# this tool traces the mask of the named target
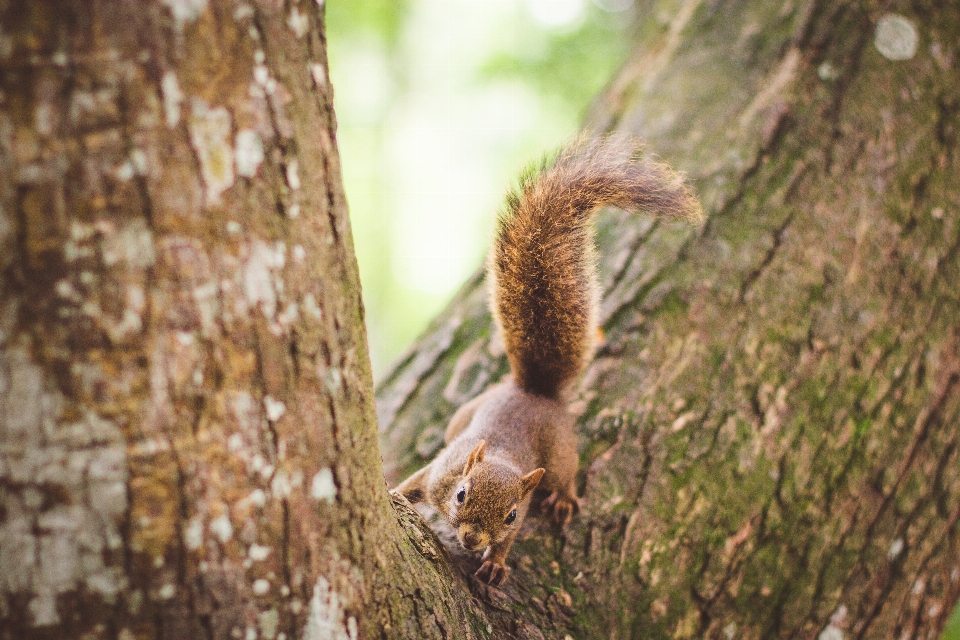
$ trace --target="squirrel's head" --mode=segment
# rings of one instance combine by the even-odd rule
[[[519,526],[517,519],[519,509],[523,500],[539,483],[545,471],[542,467],[523,475],[514,468],[498,462],[484,460],[485,441],[481,440],[470,454],[464,468],[462,478],[454,487],[450,498],[449,511],[452,523],[457,527],[459,541],[464,548],[473,551],[480,550],[506,537],[514,526]]]

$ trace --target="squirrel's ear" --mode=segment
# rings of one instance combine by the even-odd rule
[[[537,487],[541,480],[545,472],[545,468],[538,468],[521,478],[522,496],[526,496],[531,491]]]
[[[468,475],[470,471],[477,462],[482,462],[485,450],[485,440],[480,440],[479,442],[469,455],[463,471],[464,476]]]

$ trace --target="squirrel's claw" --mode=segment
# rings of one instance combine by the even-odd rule
[[[575,496],[571,495],[561,495],[560,492],[555,491],[543,500],[543,507],[548,510],[552,510],[554,522],[561,528],[565,528],[569,523],[574,515],[580,511],[579,499]]]
[[[502,585],[510,572],[510,568],[503,564],[494,562],[495,561],[487,560],[482,563],[480,567],[474,574],[477,579],[490,585],[496,587]]]

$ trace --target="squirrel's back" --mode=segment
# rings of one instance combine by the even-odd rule
[[[493,313],[501,327],[515,383],[525,391],[555,398],[568,383],[577,377],[589,359],[596,328],[596,280],[592,239],[589,224],[592,212],[602,205],[644,211],[669,218],[698,219],[701,206],[676,173],[666,166],[631,155],[637,148],[622,140],[579,140],[562,151],[550,165],[522,175],[518,189],[508,194],[506,209],[499,219],[489,265],[493,290]]]

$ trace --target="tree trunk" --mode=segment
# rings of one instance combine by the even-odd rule
[[[401,504],[401,528],[382,481],[358,278],[340,178],[320,2],[254,3],[196,0],[31,2],[0,1],[0,582],[0,638],[39,638],[302,638],[436,637],[467,626],[470,598],[450,573],[435,542]],[[474,624],[485,625],[482,612],[473,612]]]
[[[631,637],[934,637],[957,598],[960,478],[956,429],[960,367],[956,280],[960,257],[955,117],[960,91],[953,80],[960,10],[935,4],[890,7],[678,2],[638,36],[637,55],[594,108],[589,128],[638,132],[663,156],[695,176],[711,217],[705,228],[693,231],[611,212],[599,221],[605,339],[572,407],[580,416],[583,512],[562,537],[534,518],[511,558],[516,569],[502,592],[462,577],[478,560],[451,547],[454,563],[403,500],[389,499],[380,476],[358,283],[340,181],[319,5],[166,0],[150,3],[108,2],[0,2],[0,634],[4,638],[110,638]],[[477,276],[382,387],[380,402],[389,477],[394,481],[436,452],[449,414],[507,371]]]
[[[510,557],[515,570],[503,592],[473,586],[517,637],[539,637],[525,623],[537,624],[545,637],[610,638],[937,638],[960,594],[960,472],[958,423],[960,370],[960,160],[957,156],[960,5],[941,2],[797,2],[645,2],[635,55],[591,109],[587,129],[636,133],[653,151],[691,175],[710,219],[696,230],[609,211],[598,223],[604,340],[570,408],[579,416],[582,512],[564,535],[556,536],[536,520]],[[387,477],[395,483],[440,450],[445,422],[457,407],[506,374],[506,359],[487,312],[482,274],[477,274],[387,378],[377,396]],[[468,572],[479,560],[458,556]]]

